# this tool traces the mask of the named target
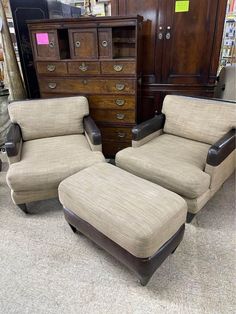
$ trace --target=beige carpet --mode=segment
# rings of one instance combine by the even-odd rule
[[[135,276],[113,258],[93,244],[83,236],[79,236],[73,233],[63,218],[62,209],[57,199],[31,204],[30,209],[33,215],[25,215],[11,202],[9,190],[5,182],[6,164],[0,175],[0,314],[18,313],[43,314],[55,313],[59,314],[86,313],[133,313],[137,314],[150,313],[184,313],[188,314],[201,313],[235,313],[236,309],[235,262],[235,181],[233,176],[225,183],[223,187],[191,224],[187,224],[184,239],[177,251],[164,262],[154,275],[146,287],[140,286]]]

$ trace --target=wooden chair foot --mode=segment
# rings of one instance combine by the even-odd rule
[[[150,279],[150,277],[144,277],[140,279],[140,283],[142,286],[146,286]]]
[[[27,208],[26,204],[17,204],[17,205],[25,214],[29,214],[29,212]]]
[[[77,232],[77,229],[73,226],[70,224],[69,225],[72,230],[74,234],[75,233]]]
[[[187,220],[186,218],[187,223],[191,223],[191,222],[195,216],[195,214],[191,213],[188,212],[187,215]]]
[[[173,254],[174,254],[176,250],[178,247],[178,246],[170,253]]]

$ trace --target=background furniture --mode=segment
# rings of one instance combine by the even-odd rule
[[[23,75],[28,98],[39,98],[40,96],[39,88],[35,69],[33,61],[33,57],[32,52],[28,30],[26,22],[28,20],[34,20],[52,18],[72,17],[76,17],[80,16],[81,9],[67,5],[57,1],[51,0],[9,0],[11,8],[14,24],[17,42],[18,49],[21,65]]]
[[[123,263],[138,275],[142,285],[146,285],[155,271],[167,257],[177,248],[183,237],[187,208],[186,202],[179,196],[159,186],[135,176],[112,165],[105,163],[100,163],[86,169],[63,181],[58,188],[60,201],[63,205],[66,219],[71,226],[73,231],[79,230]]]
[[[189,11],[185,12],[175,12],[175,5],[177,1],[173,0],[138,0],[134,1],[124,0],[111,0],[112,15],[123,16],[133,14],[138,14],[144,17],[143,32],[143,50],[142,54],[143,66],[142,103],[141,101],[140,115],[143,121],[153,117],[155,111],[161,112],[162,102],[166,94],[176,94],[202,96],[212,97],[213,95],[218,65],[224,22],[227,0],[191,0],[189,3]]]
[[[214,97],[223,99],[228,100],[236,101],[236,64],[232,64],[234,65],[224,67],[221,69],[217,78],[217,85],[214,93]]]
[[[39,98],[40,96],[37,78],[33,62],[33,57],[32,52],[26,20],[40,19],[44,19],[49,17],[47,2],[46,0],[9,0],[10,4],[14,23],[17,42],[18,49],[21,65],[22,72],[24,79],[26,89],[28,98]]]
[[[143,123],[133,129],[133,147],[124,149],[116,154],[116,165],[134,174],[158,184],[184,197],[188,204],[189,220],[194,216],[219,189],[228,177],[233,173],[236,164],[235,155],[235,148],[236,108],[236,103],[179,96],[167,95],[163,104],[162,114],[154,117],[154,118]]]
[[[9,90],[5,88],[1,88],[0,86],[0,148],[3,144],[4,145],[6,139],[6,135],[11,124],[8,112],[8,102]]]
[[[224,31],[221,50],[220,62],[221,66],[225,66],[234,64],[236,61],[236,1],[234,0],[228,0],[225,22]]]
[[[140,47],[140,39],[142,27],[142,17],[133,18],[129,17],[119,18],[102,17],[97,19],[91,18],[38,21],[33,21],[28,24],[31,38],[41,97],[50,97],[70,95],[87,95],[89,102],[91,115],[100,127],[103,140],[103,152],[107,155],[114,155],[118,150],[131,145],[131,129],[141,118],[139,112],[140,95],[141,61],[139,57]]]
[[[67,177],[97,162],[105,161],[101,151],[101,137],[99,131],[94,123],[88,115],[89,113],[88,103],[86,97],[75,97],[45,100],[37,100],[14,102],[9,105],[9,112],[12,123],[13,123],[9,131],[5,145],[10,165],[7,175],[7,182],[11,190],[12,201],[25,211],[27,211],[24,203],[56,197],[59,183]]]

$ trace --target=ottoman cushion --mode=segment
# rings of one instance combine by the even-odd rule
[[[112,165],[105,163],[98,163],[62,181],[59,187],[59,198],[64,207],[71,210],[74,214],[87,222],[99,231],[133,255],[142,258],[152,256],[167,241],[172,237],[185,222],[187,210],[187,205],[183,198],[155,184],[138,177]]]

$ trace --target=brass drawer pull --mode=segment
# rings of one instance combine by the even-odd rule
[[[87,80],[83,80],[83,84],[86,85],[88,84]]]
[[[116,72],[121,72],[123,69],[123,65],[114,65],[113,68]]]
[[[120,113],[118,114],[116,114],[117,119],[122,120],[124,119],[125,115],[126,114]]]
[[[47,70],[50,72],[51,72],[55,71],[56,67],[56,66],[52,64],[48,64],[47,66]]]
[[[50,42],[49,45],[50,48],[54,48],[54,44],[55,46],[54,42]]]
[[[122,106],[123,106],[125,102],[125,100],[121,99],[116,99],[115,103],[117,104],[115,105]]]
[[[54,81],[53,83],[49,83],[48,86],[50,89],[55,89],[57,85]]]
[[[81,45],[80,41],[76,41],[75,44],[76,48],[79,48]]]
[[[116,84],[116,89],[120,91],[124,90],[125,86],[125,84]]]
[[[108,43],[105,39],[104,42],[103,40],[101,44],[103,48],[104,46],[106,48],[108,45]]]
[[[121,132],[117,132],[119,133],[117,134],[119,138],[125,138],[126,137],[126,133]]]
[[[83,62],[79,67],[80,70],[84,72],[88,70],[88,66],[85,66],[87,65]]]

